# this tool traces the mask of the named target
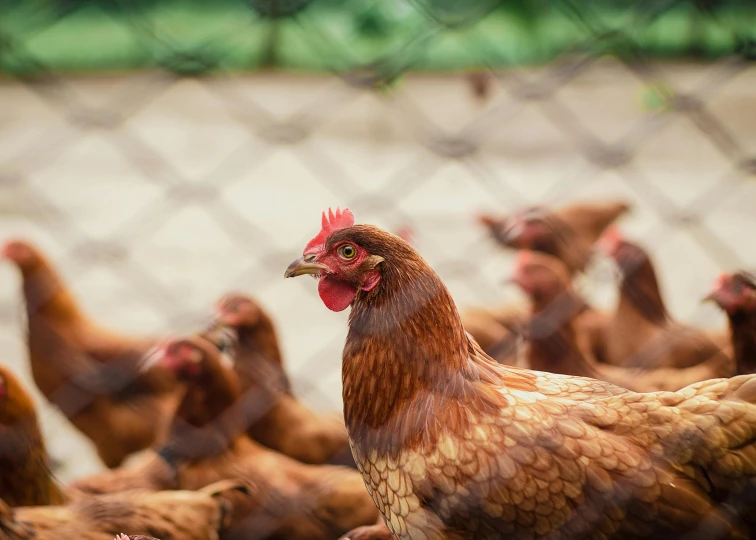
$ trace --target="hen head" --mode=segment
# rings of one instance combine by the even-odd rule
[[[521,250],[516,258],[512,281],[518,285],[529,297],[536,309],[545,307],[560,294],[571,288],[569,273],[564,263],[557,258],[547,254],[525,250]]]
[[[382,278],[381,264],[391,249],[406,247],[406,255],[411,256],[412,252],[407,243],[397,236],[366,225],[354,225],[354,216],[347,208],[342,211],[337,208],[336,212],[323,213],[321,231],[305,247],[302,257],[290,264],[285,273],[285,277],[295,277],[306,273],[319,279],[318,292],[326,307],[334,311],[342,311],[350,305],[360,292],[370,292],[377,288]]]
[[[645,264],[650,264],[648,254],[639,246],[625,239],[620,230],[616,227],[610,227],[602,236],[596,244],[597,249],[614,261],[621,274],[625,276],[633,274],[635,270]]]
[[[547,213],[542,207],[534,206],[522,210],[511,215],[503,217],[496,217],[484,214],[478,216],[478,222],[487,227],[494,237],[503,244],[516,249],[533,249],[546,250],[545,246],[550,243],[554,233],[547,220]]]
[[[157,354],[156,365],[164,368],[171,372],[179,381],[188,382],[199,380],[205,374],[209,364],[219,353],[213,344],[199,335],[186,338],[168,341]]]
[[[261,309],[253,299],[240,293],[230,293],[221,298],[215,305],[215,317],[217,321],[228,326],[236,328],[245,327],[253,327],[258,323],[261,317]]]
[[[32,269],[43,262],[43,257],[37,248],[31,243],[21,240],[11,240],[3,244],[0,250],[0,256],[12,262],[22,270]]]
[[[729,314],[734,314],[738,312],[756,312],[756,278],[746,272],[740,271],[731,274],[721,273],[716,279],[709,294],[704,300],[713,300],[724,310]]]

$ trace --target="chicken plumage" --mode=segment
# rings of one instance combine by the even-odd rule
[[[644,368],[684,368],[694,366],[703,362],[720,368],[720,376],[734,374],[734,364],[730,354],[727,337],[710,335],[696,328],[678,323],[670,315],[663,300],[655,270],[648,253],[640,246],[623,238],[617,228],[613,226],[604,236],[598,246],[614,260],[621,274],[619,300],[616,309],[607,326],[601,360],[614,365]]]
[[[9,508],[0,500],[0,537],[4,540],[57,540],[61,539],[110,540],[122,530],[139,531],[149,538],[153,535],[159,538],[178,540],[219,540],[219,535],[226,527],[240,492],[246,493],[246,487],[235,481],[222,481],[195,491],[128,492],[96,496],[80,497],[63,506],[45,506]]]
[[[654,538],[694,531],[708,538],[745,537],[756,533],[752,520],[756,471],[756,376],[745,376],[701,382],[677,392],[640,394],[589,378],[551,374],[501,366],[488,357],[463,329],[454,302],[441,280],[413,249],[397,237],[370,225],[356,225],[349,210],[323,216],[322,230],[285,272],[286,277],[308,274],[319,276],[318,291],[327,308],[337,311],[352,307],[343,357],[343,390],[345,417],[354,456],[367,487],[395,538]]]
[[[43,395],[69,418],[75,427],[93,441],[102,460],[109,467],[116,467],[130,454],[147,448],[163,436],[179,396],[174,379],[160,371],[139,374],[139,364],[158,340],[128,337],[105,330],[86,316],[50,262],[36,247],[24,241],[13,241],[3,245],[2,255],[13,262],[21,272],[27,316],[27,340],[33,379]]]
[[[0,366],[0,472],[0,498],[12,507],[21,506],[54,505],[65,503],[65,494],[50,472],[50,462],[43,437],[40,431],[35,407],[30,396],[15,375],[7,368]]]
[[[488,228],[494,239],[505,247],[538,251],[556,256],[566,264],[571,275],[584,270],[592,258],[594,243],[613,222],[630,209],[629,203],[620,200],[601,203],[577,203],[553,210],[540,206],[530,207],[508,216],[501,217],[486,215],[479,216],[479,221]]]
[[[518,255],[514,280],[529,294],[533,308],[533,313],[524,332],[525,339],[525,351],[519,354],[525,361],[517,365],[540,371],[596,378],[637,392],[674,391],[694,383],[714,378],[733,375],[730,362],[724,363],[717,356],[688,368],[627,368],[598,362],[585,326],[586,314],[592,311],[573,288],[564,263],[550,255],[534,252],[523,251]]]
[[[343,419],[335,415],[319,414],[309,408],[293,395],[278,343],[275,326],[271,318],[255,300],[242,294],[228,294],[216,304],[216,325],[203,334],[209,340],[233,358],[235,370],[241,383],[241,390],[248,394],[255,393],[258,398],[255,409],[259,412],[256,418],[249,418],[250,423],[247,432],[250,437],[266,446],[305,463],[317,464],[328,463],[354,466],[348,446],[348,441]],[[234,339],[227,339],[230,332]]]
[[[713,300],[727,313],[731,340],[737,375],[747,374],[756,372],[756,278],[748,273],[741,271],[731,274],[721,274],[717,279],[707,299]]]
[[[195,489],[224,478],[237,478],[246,482],[251,492],[235,509],[231,529],[223,538],[257,539],[278,538],[324,540],[336,538],[355,527],[375,522],[378,513],[366,491],[359,474],[352,469],[338,466],[305,464],[261,446],[246,436],[245,431],[249,414],[255,414],[256,396],[241,393],[241,384],[231,365],[225,364],[214,345],[200,336],[167,342],[157,361],[186,383],[187,392],[178,410],[172,427],[170,442],[160,453],[175,469],[179,489]]]

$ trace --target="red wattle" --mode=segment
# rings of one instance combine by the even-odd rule
[[[329,275],[325,275],[319,280],[318,287],[318,291],[321,298],[327,308],[333,311],[338,312],[345,310],[352,302],[356,296],[357,290],[352,286],[346,282],[333,277]]]

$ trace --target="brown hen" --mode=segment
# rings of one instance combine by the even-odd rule
[[[159,538],[175,540],[217,540],[228,524],[240,491],[246,492],[246,488],[237,482],[224,481],[193,491],[130,492],[78,498],[65,506],[41,506],[10,509],[0,500],[0,538],[11,540],[58,540],[63,539],[110,540],[122,530],[139,531],[149,538],[154,535]]]
[[[50,468],[50,462],[39,427],[35,408],[31,398],[18,379],[6,368],[0,365],[0,472],[0,498],[12,507],[19,506],[56,505],[65,503],[65,495],[53,477]]]
[[[718,367],[720,376],[734,375],[734,365],[725,336],[711,336],[698,329],[678,323],[671,317],[663,301],[654,267],[646,251],[638,245],[623,239],[617,228],[611,228],[598,244],[615,262],[621,274],[620,294],[616,309],[607,326],[603,351],[599,358],[607,363],[629,367],[650,368],[687,368],[704,362],[713,367]]]
[[[27,316],[27,339],[33,379],[43,395],[69,418],[75,427],[93,441],[102,460],[109,467],[116,467],[130,454],[149,447],[163,436],[178,398],[175,381],[160,369],[139,375],[139,363],[157,342],[153,339],[132,338],[105,330],[86,316],[52,265],[37,248],[23,241],[12,241],[2,247],[2,255],[13,262],[21,271]]]
[[[232,529],[224,538],[261,538],[324,539],[335,538],[357,526],[374,523],[378,514],[357,472],[346,467],[304,464],[257,444],[244,434],[249,416],[255,414],[256,400],[254,393],[242,393],[239,379],[230,365],[226,364],[213,344],[200,336],[167,343],[157,362],[175,373],[187,386],[187,392],[179,408],[171,430],[171,442],[159,454],[175,468],[178,487],[182,489],[195,489],[224,478],[239,478],[248,484],[252,493],[235,510]]]
[[[731,371],[725,368],[717,357],[688,368],[656,368],[652,369],[630,368],[599,363],[594,355],[591,342],[585,329],[585,313],[590,310],[585,302],[573,289],[565,265],[557,259],[546,254],[524,251],[518,257],[515,279],[531,298],[533,313],[526,330],[527,344],[524,362],[521,367],[542,371],[595,378],[638,392],[675,391],[694,383],[718,377],[731,376]]]
[[[539,206],[534,206],[504,217],[481,215],[478,220],[488,228],[496,241],[505,247],[543,252],[557,257],[566,264],[571,275],[584,270],[588,264],[593,254],[593,244],[612,223],[631,208],[626,201],[612,201],[603,203],[578,203],[552,210]]]
[[[350,211],[323,215],[323,228],[285,272],[287,278],[309,273],[318,276],[318,293],[328,308],[337,311],[352,307],[343,358],[344,408],[352,448],[363,479],[394,537],[417,540],[443,538],[659,538],[693,531],[705,538],[747,537],[756,533],[753,520],[756,468],[756,375],[702,382],[677,392],[641,394],[588,378],[542,373],[499,365],[489,358],[463,329],[454,302],[441,280],[417,253],[402,240],[370,225],[355,225]]]
[[[249,419],[248,435],[262,444],[305,463],[316,464],[328,463],[354,466],[348,446],[348,440],[343,420],[337,416],[319,414],[310,409],[292,394],[290,382],[285,371],[274,324],[271,318],[257,302],[247,296],[239,294],[229,294],[216,304],[216,326],[207,331],[204,336],[233,358],[235,370],[241,383],[242,392],[254,392],[258,399],[255,406],[259,416]]]
[[[727,313],[731,340],[737,375],[748,374],[756,372],[756,279],[749,273],[740,271],[732,274],[721,274],[717,279],[707,299],[713,300]]]

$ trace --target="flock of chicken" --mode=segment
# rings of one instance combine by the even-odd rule
[[[406,239],[367,225],[356,225],[349,210],[323,213],[320,230],[284,276],[314,275],[323,304],[336,312],[352,307],[343,358],[344,419],[316,414],[293,396],[271,319],[254,299],[233,293],[216,303],[214,324],[200,333],[180,339],[127,337],[107,330],[86,316],[45,255],[27,241],[6,242],[1,255],[20,269],[27,312],[29,361],[36,386],[95,446],[108,471],[62,486],[55,480],[30,396],[10,371],[0,366],[0,539],[270,539],[654,538],[692,532],[703,538],[748,538],[756,535],[756,377],[749,376],[756,366],[756,282],[745,272],[720,275],[708,297],[722,307],[729,320],[729,332],[715,335],[675,322],[665,308],[650,258],[640,246],[622,238],[613,222],[629,208],[622,202],[574,205],[560,209],[530,208],[504,218],[485,216],[479,219],[501,245],[518,250],[513,279],[530,298],[530,311],[513,307],[470,310],[459,314],[444,284]],[[585,269],[597,249],[615,260],[621,275],[619,302],[613,314],[594,310],[572,287],[573,277]]]

